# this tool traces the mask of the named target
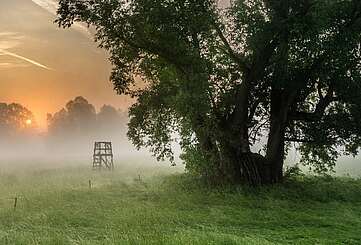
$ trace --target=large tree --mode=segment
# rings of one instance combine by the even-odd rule
[[[221,9],[214,0],[60,0],[57,23],[64,27],[70,27],[76,20],[96,27],[96,41],[109,52],[113,70],[111,77],[117,92],[131,95],[138,100],[130,109],[131,120],[128,134],[137,147],[148,146],[159,157],[172,157],[171,141],[175,132],[179,134],[187,168],[214,181],[247,182],[252,184],[273,183],[282,181],[284,157],[291,142],[296,142],[306,164],[314,164],[319,171],[333,165],[341,149],[346,153],[356,154],[361,144],[361,92],[360,65],[361,1],[354,0],[233,0],[228,8]],[[251,153],[251,146],[265,136],[267,139],[264,155]]]
[[[126,130],[127,126],[126,126],[129,120],[127,112],[123,112],[119,110],[110,105],[103,105],[100,109],[99,113],[97,113],[97,125],[99,129],[100,132],[107,134],[112,134],[116,132],[125,136],[126,136]]]
[[[66,103],[65,107],[56,113],[47,115],[48,129],[48,144],[52,149],[63,153],[67,151],[77,154],[82,153],[80,150],[84,152],[88,151],[90,144],[95,138],[97,128],[96,121],[96,111],[94,106],[81,96],[79,96]]]

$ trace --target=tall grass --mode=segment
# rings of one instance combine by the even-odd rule
[[[347,178],[324,178],[302,177],[289,180],[282,184],[264,188],[254,189],[242,187],[229,187],[217,188],[206,186],[201,182],[167,167],[147,167],[134,164],[119,166],[115,172],[93,172],[86,167],[67,167],[55,169],[49,168],[22,171],[5,171],[0,174],[0,244],[146,244],[361,244],[361,181]],[[17,208],[13,209],[14,196],[19,197]],[[88,180],[92,180],[92,189],[88,185]]]

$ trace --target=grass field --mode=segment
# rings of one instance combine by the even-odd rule
[[[361,181],[344,178],[331,179],[301,178],[280,185],[259,190],[243,188],[234,188],[212,189],[181,173],[179,169],[164,167],[146,167],[141,165],[131,168],[122,164],[112,173],[94,173],[85,166],[75,167],[70,166],[54,168],[26,168],[21,171],[14,169],[0,171],[0,244],[163,244],[361,244]],[[13,210],[14,197],[18,197],[17,210]],[[93,187],[89,190],[89,179]]]

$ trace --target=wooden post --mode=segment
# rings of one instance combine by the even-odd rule
[[[15,211],[17,206],[17,202],[18,198],[16,196],[14,199],[14,211]]]
[[[92,187],[91,180],[89,180],[89,189],[93,188]]]

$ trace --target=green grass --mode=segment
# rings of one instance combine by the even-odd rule
[[[361,180],[354,180],[346,178],[329,179],[308,177],[287,182],[283,184],[258,190],[238,187],[212,189],[191,178],[165,167],[118,167],[114,173],[95,173],[84,167],[75,168],[70,166],[64,168],[15,171],[3,171],[0,175],[0,244],[148,244],[294,244],[361,244]],[[18,206],[14,212],[13,205],[15,196],[19,197]],[[88,188],[88,179],[92,179],[93,189]],[[136,180],[141,173],[141,181]]]

